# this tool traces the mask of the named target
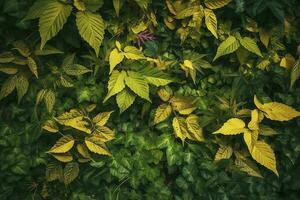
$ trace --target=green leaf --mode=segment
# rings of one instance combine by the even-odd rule
[[[46,107],[48,112],[51,113],[53,109],[55,102],[56,99],[55,94],[53,90],[49,89],[50,90],[47,90],[44,96],[44,99]]]
[[[142,75],[142,74],[136,72],[130,71],[128,71],[128,76],[125,77],[125,82],[128,87],[136,94],[140,97],[151,102],[150,98],[149,97],[149,87],[147,82]]]
[[[290,79],[290,87],[292,88],[293,86],[300,76],[300,59],[298,59],[295,63],[292,69],[291,68]]]
[[[28,57],[27,60],[27,64],[30,70],[36,77],[37,79],[38,77],[37,65],[34,59],[30,57]]]
[[[17,41],[13,43],[14,49],[16,49],[22,56],[26,57],[30,56],[31,53],[29,48],[28,47],[24,42],[20,41]]]
[[[240,43],[244,48],[253,53],[261,57],[263,57],[263,56],[258,46],[255,41],[252,38],[246,37],[242,38],[239,38]]]
[[[79,167],[78,163],[74,162],[70,162],[72,163],[67,163],[64,169],[64,174],[63,172],[64,180],[64,184],[67,185],[69,184],[76,179],[79,173]]]
[[[6,97],[13,92],[16,86],[17,80],[17,75],[13,75],[15,76],[10,77],[7,79],[5,81],[2,85],[0,92],[0,100]]]
[[[191,16],[196,12],[200,10],[199,6],[192,6],[188,7],[184,9],[183,9],[176,14],[175,18],[178,19],[183,19]]]
[[[112,96],[113,96],[118,93],[122,91],[125,87],[125,83],[124,81],[126,76],[127,76],[125,71],[123,71],[119,72],[118,70],[114,70],[111,75],[108,84],[108,92],[103,102],[105,102]]]
[[[40,18],[39,23],[39,30],[41,38],[41,50],[45,46],[46,42],[52,38],[57,35],[58,32],[62,29],[64,24],[66,23],[67,19],[71,13],[72,9],[72,6],[61,3],[57,1],[51,1],[47,7],[47,9],[45,10]]]
[[[18,102],[20,102],[22,98],[27,92],[29,85],[29,83],[27,77],[23,74],[19,74],[16,81],[16,87],[18,98]]]
[[[172,82],[173,82],[172,78],[167,75],[167,74],[160,70],[156,67],[147,66],[141,71],[140,72],[145,78],[147,81],[149,83],[156,86],[164,86]]]
[[[205,6],[211,9],[216,9],[221,8],[225,6],[231,2],[233,0],[205,0],[204,2]]]
[[[36,0],[33,5],[32,5],[27,13],[26,17],[22,20],[28,20],[35,19],[41,17],[43,13],[47,8],[48,5],[54,1],[50,0],[46,0],[48,1],[42,0]]]
[[[117,104],[120,110],[120,113],[124,112],[126,110],[132,105],[135,100],[136,96],[134,93],[129,90],[125,88],[121,92],[117,94],[116,98]]]
[[[238,41],[235,37],[231,36],[229,36],[226,40],[221,43],[217,50],[217,53],[214,59],[214,61],[220,57],[234,52],[238,49],[240,45]]]
[[[217,20],[216,16],[212,10],[208,9],[204,9],[205,21],[206,26],[209,31],[213,34],[215,38],[218,38],[217,29]]]
[[[68,65],[65,67],[64,68],[65,73],[68,75],[73,76],[77,76],[82,75],[86,73],[93,71],[83,66],[78,64],[73,64],[75,65]]]
[[[33,51],[34,55],[40,56],[43,56],[57,54],[63,54],[63,52],[56,48],[49,45],[45,45],[43,49],[36,48],[34,52]]]
[[[76,13],[76,22],[79,33],[84,40],[94,49],[97,56],[98,58],[99,53],[99,49],[101,45],[102,41],[104,37],[105,27],[104,21],[100,15],[89,12],[84,12],[80,11]]]
[[[120,0],[113,0],[113,4],[117,17],[119,17],[120,7],[121,9],[121,4]]]

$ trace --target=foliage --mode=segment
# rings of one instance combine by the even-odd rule
[[[189,200],[194,199],[298,199],[300,187],[299,175],[300,165],[300,137],[298,131],[300,127],[300,82],[300,41],[299,36],[300,18],[298,1],[262,0],[247,1],[243,0],[111,0],[2,0],[0,4],[0,88],[0,148],[1,172],[0,199],[72,199],[76,200],[159,199]]]

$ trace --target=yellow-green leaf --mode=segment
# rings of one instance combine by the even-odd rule
[[[83,12],[79,10],[76,14],[76,24],[79,31],[79,33],[84,40],[94,49],[97,56],[99,55],[99,52],[100,46],[104,37],[105,24],[102,18],[99,14],[95,14],[88,11]]]
[[[205,6],[211,9],[216,9],[221,8],[225,6],[231,2],[233,0],[205,0],[204,2]]]
[[[254,160],[255,160],[259,163],[272,171],[278,176],[279,176],[276,166],[276,160],[275,155],[272,149],[269,145],[262,141],[257,141],[254,145],[252,150],[250,153]]]
[[[195,99],[192,97],[179,96],[175,96],[171,98],[170,101],[171,104],[173,109],[183,115],[188,115],[192,113],[193,111],[197,109],[197,107],[195,105]]]
[[[93,131],[93,136],[98,137],[96,138],[100,138],[98,139],[103,142],[107,142],[113,140],[115,137],[115,135],[114,131],[107,127],[103,126],[96,126],[94,133]]]
[[[245,158],[241,159],[243,158],[238,158],[235,160],[235,164],[239,170],[244,172],[251,176],[262,178],[263,178],[258,168],[254,162],[248,159]]]
[[[0,92],[0,100],[6,97],[13,92],[16,86],[17,79],[17,75],[13,75],[15,76],[12,76],[6,79],[2,85]]]
[[[165,120],[171,115],[172,111],[172,107],[168,104],[162,104],[156,109],[155,113],[154,122],[154,124],[157,124]]]
[[[205,21],[206,26],[209,31],[213,34],[215,38],[218,38],[217,29],[217,20],[216,16],[212,10],[208,9],[204,9]]]
[[[87,159],[91,159],[91,156],[87,148],[84,144],[77,144],[76,148],[78,152],[82,157]]]
[[[74,0],[73,4],[75,8],[76,7],[79,11],[85,11],[86,9],[84,2],[80,0]]]
[[[117,104],[120,110],[120,113],[124,112],[126,110],[132,105],[136,98],[136,95],[128,89],[126,88],[121,91],[121,92],[117,94],[116,98]]]
[[[226,40],[221,43],[217,50],[216,57],[215,55],[214,61],[220,57],[234,52],[238,49],[240,45],[238,40],[234,37],[233,36],[229,36]]]
[[[263,43],[266,48],[268,48],[269,43],[270,39],[270,33],[266,30],[262,28],[259,29],[259,34],[261,42]]]
[[[168,87],[164,87],[160,89],[159,88],[158,95],[161,99],[162,100],[166,102],[170,99],[173,93],[171,89]]]
[[[48,163],[46,167],[46,180],[49,182],[56,180],[58,180],[62,181],[63,179],[63,170],[61,164],[57,162],[50,162],[52,163]]]
[[[117,17],[119,17],[120,7],[121,9],[121,4],[120,0],[113,0],[113,4]]]
[[[56,142],[56,144],[47,152],[52,153],[65,153],[69,151],[73,146],[75,141],[73,137],[70,135],[66,135],[62,137]]]
[[[176,14],[175,18],[178,19],[183,19],[191,16],[196,12],[200,10],[199,6],[192,6],[185,8],[181,10],[177,13]]]
[[[16,87],[18,98],[18,102],[20,102],[23,97],[27,92],[29,85],[29,83],[27,77],[26,78],[25,74],[18,74],[18,76],[16,82]]]
[[[232,156],[233,152],[233,150],[231,146],[220,146],[217,152],[216,152],[214,160],[217,161],[224,159],[228,159]]]
[[[28,47],[24,42],[20,41],[17,41],[13,43],[14,49],[16,49],[21,55],[25,57],[29,57],[31,53],[29,48]]]
[[[125,71],[123,71],[119,72],[118,70],[114,70],[110,76],[110,78],[108,84],[108,92],[103,102],[105,102],[112,96],[113,96],[118,93],[122,91],[125,87],[125,81],[124,83],[125,78],[127,75]]]
[[[46,107],[48,112],[51,113],[53,109],[55,102],[56,99],[55,94],[53,90],[49,89],[50,90],[47,90],[44,96],[44,99]]]
[[[108,150],[105,144],[105,143],[98,139],[100,138],[96,137],[92,137],[94,136],[90,137],[89,137],[85,139],[85,143],[87,147],[91,152],[96,153],[102,155],[106,155],[111,156],[111,154]]]
[[[245,124],[243,120],[236,118],[232,118],[223,124],[223,125],[220,129],[214,132],[215,133],[219,133],[225,135],[236,135],[242,133],[246,130],[245,128]]]
[[[53,120],[47,120],[42,126],[43,129],[49,131],[47,132],[56,133],[60,130],[59,129],[55,121]]]
[[[258,130],[253,131],[249,130],[245,130],[243,136],[245,142],[248,148],[249,152],[251,152],[252,151],[254,146],[258,139]]]
[[[129,59],[137,60],[144,59],[145,59],[145,57],[141,51],[135,47],[133,46],[126,46],[124,49],[124,53],[126,58]]]
[[[128,71],[127,74],[129,75],[125,77],[125,82],[128,87],[136,94],[140,97],[151,102],[150,98],[149,97],[149,86],[147,82],[141,74],[137,72],[132,71]]]
[[[244,48],[253,53],[261,57],[263,57],[263,56],[258,46],[255,41],[256,40],[252,40],[254,39],[247,37],[243,37],[245,38],[239,38],[240,43]]]
[[[122,52],[118,52],[120,51],[116,48],[114,48],[111,52],[109,58],[110,70],[110,74],[116,66],[117,65],[122,62],[122,61],[124,58],[124,53]]]
[[[280,66],[285,68],[288,69],[293,69],[291,68],[295,65],[296,61],[294,57],[290,54],[287,54],[281,59]]]
[[[292,88],[293,86],[300,76],[300,59],[298,59],[293,66],[291,70],[290,79],[291,79],[290,82],[290,87]]]

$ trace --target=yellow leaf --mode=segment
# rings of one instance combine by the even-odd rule
[[[261,42],[263,43],[266,48],[268,48],[269,40],[270,42],[270,33],[264,29],[262,28],[259,29],[259,34]]]
[[[137,34],[144,31],[148,28],[147,24],[146,24],[142,21],[136,25],[132,27],[131,28],[132,32],[136,34]]]
[[[105,142],[107,142],[113,140],[115,138],[115,134],[114,131],[107,127],[103,126],[96,126],[94,133],[93,131],[93,136],[97,137],[100,141]]]
[[[47,120],[42,126],[43,129],[48,131],[52,133],[57,133],[59,130],[57,125],[55,121],[53,120]]]
[[[121,43],[120,42],[116,40],[115,43],[115,45],[119,51],[122,51],[121,47]]]
[[[62,137],[56,142],[56,144],[47,152],[52,153],[65,153],[69,151],[73,146],[75,141],[73,137],[70,135],[66,135]]]
[[[62,162],[71,162],[73,160],[73,156],[68,152],[69,153],[58,153],[60,154],[56,153],[52,153],[51,155],[58,160]]]
[[[116,66],[117,65],[122,62],[124,58],[124,54],[123,52],[119,52],[117,48],[113,49],[110,53],[109,59],[110,69],[110,74]]]
[[[161,105],[156,109],[155,114],[154,120],[154,124],[157,124],[165,120],[171,115],[172,111],[172,107],[168,104],[163,104]]]
[[[198,108],[194,106],[196,99],[195,98],[182,96],[175,96],[171,98],[170,101],[171,104],[173,109],[183,115],[188,115],[192,113],[192,112]]]
[[[257,108],[264,112],[265,117],[266,117],[272,120],[281,121],[287,121],[299,116],[300,116],[300,112],[299,112],[293,108],[284,104],[276,102],[265,103],[265,104],[260,103],[256,96],[254,96],[254,101]]]
[[[251,111],[251,120],[248,124],[248,128],[252,130],[259,130],[259,124],[263,119],[264,116],[263,113],[256,109],[255,109]]]
[[[217,29],[217,20],[216,16],[212,10],[208,9],[204,9],[205,21],[206,26],[209,31],[213,34],[215,38],[218,38]]]
[[[171,17],[168,16],[164,18],[164,22],[167,27],[171,30],[174,30],[176,28],[176,24],[175,20]]]
[[[244,121],[240,119],[236,118],[232,118],[223,124],[223,125],[220,129],[214,132],[215,133],[220,133],[224,135],[236,135],[242,133],[246,130]]]
[[[228,159],[232,156],[233,152],[232,147],[230,146],[220,146],[217,152],[216,152],[214,160],[217,161],[224,159]]]
[[[272,171],[278,176],[279,176],[278,172],[276,168],[276,162],[275,155],[272,149],[269,145],[262,141],[257,141],[253,147],[252,151],[250,151],[250,153],[254,160],[255,160],[259,163]]]
[[[171,89],[170,88],[166,86],[167,87],[164,87],[160,89],[159,88],[158,94],[161,99],[162,100],[166,102],[169,100],[173,93]]]
[[[249,150],[249,152],[251,152],[254,146],[258,139],[258,131],[245,130],[244,134],[243,135],[244,140]]]
[[[200,121],[199,117],[193,114],[191,114],[186,118],[186,122],[188,130],[191,134],[193,140],[200,141],[204,141],[203,131],[201,127],[200,126]]]
[[[104,142],[100,141],[98,137],[92,137],[94,136],[90,137],[89,137],[85,139],[85,143],[88,149],[92,152],[102,155],[106,155],[111,156],[111,154],[108,150]]]
[[[184,143],[184,140],[188,137],[189,133],[188,132],[186,123],[184,118],[180,117],[174,117],[173,119],[173,123],[172,123],[175,134],[175,136],[181,139],[182,143]]]
[[[73,5],[80,11],[85,11],[86,9],[84,2],[81,0],[74,0]]]
[[[194,69],[192,61],[188,60],[184,60],[183,66],[190,69]]]
[[[93,122],[97,125],[100,126],[104,126],[107,122],[109,120],[110,116],[114,111],[109,111],[111,112],[103,112],[98,114],[93,118]]]
[[[296,61],[294,57],[290,54],[287,54],[281,59],[280,66],[285,68],[287,69],[291,69],[294,65]]]
[[[129,59],[137,60],[144,59],[145,59],[145,57],[141,51],[135,47],[133,46],[126,46],[124,49],[124,53],[126,58]]]
[[[77,144],[76,148],[78,152],[82,157],[87,159],[91,159],[91,156],[87,148],[84,144]]]
[[[205,6],[211,9],[216,9],[221,8],[225,6],[231,2],[233,0],[205,0],[204,2]]]

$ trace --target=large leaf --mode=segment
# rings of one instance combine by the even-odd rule
[[[289,106],[281,103],[275,102],[266,103],[264,104],[260,103],[256,96],[255,95],[254,100],[256,107],[262,111],[266,117],[272,120],[281,121],[287,121],[299,116],[300,116],[300,112]]]
[[[139,72],[146,78],[147,82],[156,86],[164,86],[172,82],[173,82],[172,78],[167,75],[167,74],[155,67],[153,67],[147,66],[149,67],[145,67],[142,71]]]
[[[140,97],[147,100],[151,102],[150,98],[149,97],[149,87],[147,82],[142,75],[142,74],[136,72],[130,71],[127,72],[128,76],[125,77],[125,82],[128,87],[136,94]]]
[[[65,153],[69,151],[73,146],[75,141],[73,137],[70,135],[66,135],[62,137],[56,142],[56,144],[47,152],[52,153]]]
[[[57,34],[63,27],[71,13],[72,9],[72,6],[58,2],[59,1],[50,1],[45,10],[40,18],[39,23],[39,30],[41,38],[41,50],[45,46],[46,42],[52,38],[57,35]]]
[[[104,142],[103,142],[98,138],[100,137],[96,137],[92,136],[93,137],[89,137],[85,139],[85,143],[87,147],[91,152],[96,153],[102,155],[106,155],[110,156],[111,154],[108,150]]]
[[[233,36],[229,36],[226,40],[221,43],[217,50],[216,57],[215,55],[214,61],[220,57],[234,52],[238,49],[240,45],[238,40],[234,37]]]
[[[222,127],[218,130],[213,133],[219,133],[225,135],[236,135],[242,133],[246,130],[245,128],[245,124],[243,120],[236,118],[232,118],[230,119],[224,123]]]
[[[205,6],[211,9],[216,9],[221,8],[225,6],[231,2],[233,0],[205,0],[204,2]]]
[[[240,43],[244,48],[253,53],[261,57],[263,57],[263,56],[258,46],[255,41],[255,40],[252,39],[248,37],[243,37],[245,38],[239,38]]]
[[[125,71],[123,71],[119,72],[118,70],[114,70],[110,77],[108,84],[108,92],[103,102],[106,102],[109,98],[122,91],[125,87],[125,78],[127,75]]]
[[[99,49],[101,44],[104,37],[105,27],[104,21],[100,15],[89,12],[85,12],[79,11],[76,15],[76,22],[79,33],[84,40],[94,49],[97,56],[99,55]]]
[[[212,10],[208,9],[204,9],[205,21],[206,26],[209,31],[213,34],[215,38],[218,38],[217,29],[217,20],[216,16]]]
[[[277,176],[279,175],[276,166],[276,162],[275,155],[272,149],[269,145],[262,141],[257,141],[253,147],[252,151],[250,151],[250,153],[254,160],[255,160],[262,165],[274,172]]]

